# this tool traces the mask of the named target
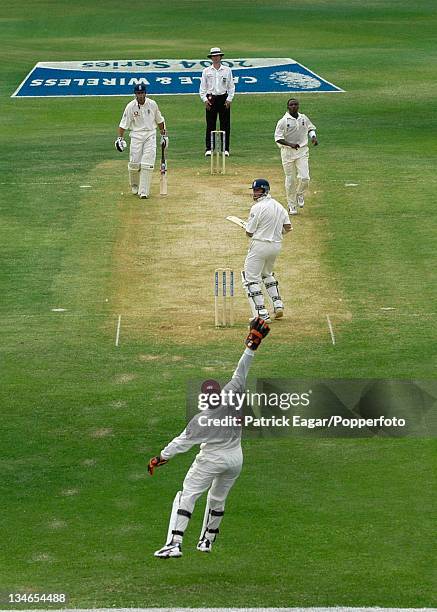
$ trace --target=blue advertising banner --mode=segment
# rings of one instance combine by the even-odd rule
[[[211,64],[210,60],[112,60],[108,61],[64,62],[38,62],[11,97],[109,96],[132,95],[133,86],[141,83],[146,85],[149,95],[160,95],[198,94],[202,70]],[[287,58],[249,58],[241,59],[223,60],[223,64],[231,67],[238,94],[262,93],[325,92],[339,92],[343,90],[324,79],[294,60]]]

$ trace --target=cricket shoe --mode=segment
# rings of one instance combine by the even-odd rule
[[[210,553],[212,549],[212,542],[206,538],[204,538],[198,542],[197,547],[196,547],[198,551],[206,553]]]
[[[297,196],[297,203],[300,208],[303,208],[304,206],[305,201],[304,200],[304,196],[305,195],[301,194]]]
[[[138,196],[141,199],[147,199],[150,197],[144,193],[139,193]]]
[[[274,309],[274,320],[282,318],[284,314],[284,310],[282,306],[280,308],[278,305],[278,307]]]
[[[229,157],[230,155],[229,151],[225,151],[225,157]]]
[[[290,215],[297,215],[298,213],[297,207],[294,205],[289,205],[288,207],[288,211]]]
[[[179,543],[172,544],[166,545],[154,553],[154,556],[158,558],[177,558],[182,556],[181,544]]]
[[[271,323],[271,318],[269,312],[265,309],[263,309],[258,311],[258,317],[262,319],[267,323]]]
[[[138,186],[132,186],[131,189],[132,194],[137,195],[138,193]]]
[[[275,320],[283,317],[284,312],[284,308],[282,300],[278,297],[278,298],[273,300],[274,314],[274,318]]]
[[[211,150],[206,150],[205,153],[205,157],[210,157],[212,155]]]

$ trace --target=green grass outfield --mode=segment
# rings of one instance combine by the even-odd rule
[[[435,3],[431,0],[264,1],[147,3],[36,1],[2,7],[0,103],[3,142],[0,163],[1,225],[1,427],[0,494],[2,513],[0,591],[68,592],[69,607],[174,606],[341,606],[436,607],[432,512],[435,507],[436,444],[434,439],[288,440],[245,442],[245,468],[229,498],[222,533],[213,554],[206,558],[193,551],[204,509],[200,503],[187,536],[182,560],[160,563],[151,553],[163,544],[171,502],[195,453],[191,452],[162,469],[154,480],[146,478],[146,460],[184,427],[186,382],[192,378],[229,376],[240,354],[244,325],[227,333],[208,328],[200,341],[171,343],[170,332],[178,334],[178,320],[168,321],[162,337],[122,332],[120,348],[113,345],[118,311],[111,300],[125,215],[134,205],[118,197],[126,181],[125,161],[113,149],[116,126],[128,98],[11,99],[10,95],[37,61],[203,57],[211,45],[220,44],[230,57],[292,57],[343,89],[347,93],[301,95],[301,109],[317,124],[321,147],[311,151],[312,191],[317,191],[295,225],[316,236],[322,270],[349,316],[330,311],[337,342],[333,348],[325,321],[311,321],[313,332],[303,334],[297,317],[294,332],[282,337],[278,325],[256,356],[252,376],[431,379],[436,372],[436,156]],[[271,134],[288,98],[284,95],[237,96],[233,109],[233,155],[228,166],[246,174],[280,166]],[[197,96],[159,97],[170,131],[170,168],[194,176],[202,169],[203,109]],[[140,218],[153,228],[154,240],[165,244],[171,210]],[[161,324],[158,305],[140,314],[154,326]],[[155,279],[153,262],[143,282],[174,282],[170,265],[167,278]],[[189,193],[182,192],[177,204],[190,218]],[[289,267],[304,267],[300,254],[290,248]],[[273,194],[283,199],[282,179],[274,185]],[[290,304],[295,309],[304,314],[306,303]],[[92,193],[79,186],[93,183]]]

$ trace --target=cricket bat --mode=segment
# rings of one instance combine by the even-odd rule
[[[160,178],[160,195],[168,195],[167,178],[167,162],[165,158],[165,146],[163,143],[161,146],[161,155]]]
[[[234,216],[231,215],[231,216],[226,217],[226,221],[227,220],[235,224],[244,229],[246,229],[246,222],[241,219],[241,218]]]

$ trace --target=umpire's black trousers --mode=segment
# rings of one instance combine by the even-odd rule
[[[216,131],[217,117],[219,115],[220,125],[220,130],[225,131],[225,150],[229,152],[230,140],[230,108],[225,108],[225,102],[227,98],[227,93],[225,94],[211,97],[210,102],[212,105],[210,110],[206,110],[206,129],[205,144],[206,150],[211,150],[211,131]]]

